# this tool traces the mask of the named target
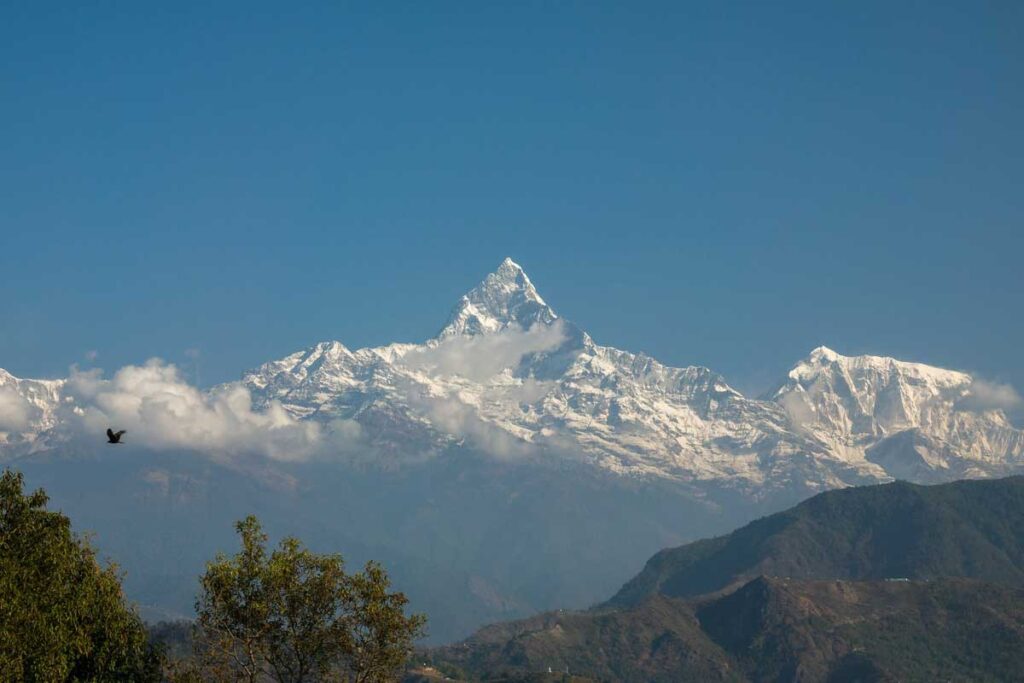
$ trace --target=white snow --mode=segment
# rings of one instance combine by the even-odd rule
[[[962,408],[974,380],[968,374],[876,356],[847,357],[821,345],[795,365],[781,384],[760,400],[745,397],[714,372],[702,367],[673,368],[646,356],[600,345],[549,307],[519,265],[508,259],[461,299],[436,337],[421,344],[398,344],[352,351],[339,342],[324,342],[247,372],[241,382],[251,390],[255,411],[278,403],[296,419],[328,422],[339,419],[357,422],[368,454],[389,464],[422,461],[460,443],[502,457],[570,458],[621,476],[659,477],[763,491],[807,483],[820,488],[910,476],[920,478],[965,476],[965,472],[999,474],[1019,468],[1024,460],[1024,437],[997,409],[978,412]],[[14,453],[14,445],[51,443],[62,383],[19,380],[0,370],[0,387],[16,392],[38,410],[29,426],[0,443],[0,453]]]

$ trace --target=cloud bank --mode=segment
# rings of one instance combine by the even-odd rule
[[[405,366],[436,375],[458,375],[478,382],[487,380],[506,369],[517,367],[525,356],[529,354],[553,350],[566,341],[566,332],[560,319],[549,325],[536,323],[526,331],[514,326],[495,334],[451,337],[433,346],[412,350],[401,359]]]
[[[784,394],[777,398],[778,403],[782,406],[790,419],[792,425],[800,432],[805,432],[808,425],[813,423],[816,417],[814,409],[803,391],[795,391],[795,392]]]
[[[229,456],[255,453],[277,460],[297,460],[309,458],[341,432],[312,421],[297,421],[279,403],[272,403],[263,411],[254,411],[249,390],[236,382],[204,392],[185,382],[177,367],[154,358],[142,366],[127,366],[117,371],[111,379],[103,379],[98,371],[80,372],[74,369],[65,390],[73,398],[72,421],[90,434],[103,434],[107,427],[129,430],[126,441],[155,449],[179,448]],[[340,433],[345,439],[351,435]]]
[[[35,408],[12,387],[0,386],[0,431],[8,432],[17,432],[27,429]]]
[[[73,370],[62,391],[62,400],[55,413],[60,431],[68,436],[102,442],[106,427],[128,430],[127,443],[147,448],[185,450],[201,453],[217,459],[255,455],[278,461],[300,461],[318,457],[379,456],[376,425],[364,436],[362,426],[353,419],[299,419],[275,401],[256,409],[248,387],[235,382],[204,391],[186,381],[180,368],[156,358],[142,365],[125,366],[107,380],[100,370]],[[504,418],[518,409],[529,415],[542,399],[558,389],[558,382],[540,380],[515,371],[529,355],[558,350],[568,337],[562,321],[549,325],[537,324],[526,330],[515,327],[494,334],[454,337],[390,356],[396,371],[388,377],[414,415],[439,433],[446,434],[499,458],[517,457],[553,447],[559,435],[537,431]],[[975,379],[955,405],[957,409],[978,412],[1001,410],[1014,422],[1024,416],[1024,398],[1009,384]],[[0,433],[28,431],[43,413],[11,386],[0,386]],[[795,430],[804,432],[817,416],[807,394],[795,391],[778,398]],[[432,452],[426,442],[424,453]]]
[[[528,378],[512,378],[505,373],[518,367],[527,355],[555,350],[565,342],[568,336],[561,320],[549,324],[536,323],[527,330],[512,327],[493,334],[452,337],[432,346],[414,350],[404,356],[401,361],[407,368],[433,376],[462,377],[485,386],[477,400],[490,403],[533,403],[549,393],[555,383]],[[433,393],[425,394],[409,386],[408,401],[438,429],[456,438],[465,440],[487,454],[501,458],[521,456],[533,452],[534,446],[507,430],[482,418],[477,409],[455,391],[442,394]]]
[[[180,367],[155,358],[143,364],[124,366],[107,379],[100,369],[82,370],[72,367],[56,416],[65,434],[75,440],[104,440],[105,429],[127,430],[126,443],[154,450],[187,450],[218,459],[234,459],[245,456],[261,456],[278,461],[299,461],[319,457],[354,456],[373,452],[372,439],[365,438],[360,423],[350,419],[319,420],[297,418],[276,401],[256,408],[250,390],[242,383],[230,383],[205,391],[190,383]],[[478,415],[475,407],[455,390],[433,391],[443,386],[454,387],[461,383],[424,384],[422,376],[464,378],[484,386],[484,400],[512,404],[534,403],[551,390],[552,383],[509,375],[529,354],[557,349],[567,337],[561,321],[551,325],[536,325],[527,330],[512,328],[495,334],[453,338],[428,347],[413,350],[397,362],[419,377],[405,376],[403,390],[412,409],[428,419],[436,429],[501,457],[522,452],[528,446],[520,437]],[[0,389],[0,431],[19,431],[29,427],[35,408],[14,390]]]
[[[1024,407],[1024,400],[1018,392],[1010,385],[978,379],[974,379],[968,389],[968,394],[957,404],[960,408],[977,412],[982,412],[993,410],[1014,411]]]

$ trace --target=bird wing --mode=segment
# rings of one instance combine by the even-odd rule
[[[108,439],[113,439],[115,435],[111,428],[108,428],[106,432]]]
[[[120,430],[114,435],[118,438],[119,438],[126,433],[127,433],[127,430]]]

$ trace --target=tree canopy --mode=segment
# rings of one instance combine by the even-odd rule
[[[331,680],[364,682],[392,680],[408,658],[414,640],[422,634],[425,620],[421,615],[405,616],[406,597],[400,592],[391,592],[387,574],[377,563],[368,563],[362,572],[347,575],[341,555],[312,553],[293,537],[285,538],[274,551],[267,551],[267,537],[255,517],[249,517],[235,525],[243,547],[232,557],[220,555],[206,567],[197,604],[197,657],[203,677],[232,680],[297,682]]]
[[[124,598],[116,565],[101,566],[90,543],[74,533],[67,516],[47,509],[48,498],[42,490],[25,493],[22,474],[5,470],[0,477],[0,681],[197,681],[201,680],[298,683],[308,681],[376,682],[395,679],[411,653],[414,640],[423,633],[425,617],[405,614],[407,599],[401,592],[391,592],[389,578],[381,566],[371,561],[360,573],[347,574],[340,554],[315,554],[291,536],[268,552],[266,535],[254,516],[236,524],[242,546],[235,556],[218,555],[201,578],[191,660],[167,661],[162,648],[151,644],[142,620]]]
[[[0,475],[0,681],[160,681],[160,654],[149,646],[143,622],[123,598],[118,572],[114,565],[100,566],[90,543],[74,534],[67,516],[46,509],[48,498],[41,489],[26,495],[22,474],[7,470]]]

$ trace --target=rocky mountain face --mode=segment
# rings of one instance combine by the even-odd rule
[[[844,357],[822,346],[798,363],[776,389],[760,399],[745,398],[719,375],[704,367],[672,368],[646,356],[597,344],[588,334],[553,312],[518,265],[509,259],[461,299],[436,337],[424,343],[351,350],[339,342],[324,342],[246,373],[242,379],[257,410],[279,402],[294,418],[349,425],[363,439],[356,445],[363,458],[389,467],[432,457],[454,445],[466,444],[499,454],[572,459],[617,475],[715,483],[740,488],[760,497],[792,486],[812,490],[896,478],[926,481],[1006,473],[1024,462],[1024,432],[1013,427],[1002,412],[968,407],[974,380],[968,374],[874,356]],[[23,404],[24,419],[2,427],[3,447],[29,446],[36,451],[55,441],[61,422],[62,381],[22,380],[0,373],[0,401]]]
[[[671,368],[646,356],[599,345],[578,327],[562,319],[545,303],[521,268],[509,259],[460,301],[438,336],[422,345],[402,344],[352,351],[337,342],[324,343],[254,370],[243,377],[259,406],[275,400],[299,418],[355,420],[379,461],[423,458],[466,440],[485,449],[550,458],[572,458],[616,475],[714,483],[762,496],[794,487],[806,491],[894,478],[928,481],[1006,473],[1024,460],[1024,433],[1014,428],[1001,411],[965,409],[974,381],[968,374],[872,356],[847,358],[821,346],[796,365],[776,390],[759,400],[744,397],[717,374],[704,367]]]
[[[786,380],[766,397],[784,407],[795,427],[823,444],[831,451],[855,460],[864,459],[877,466],[889,477],[919,481],[929,481],[991,474],[1019,466],[1024,448],[1024,432],[1011,426],[1002,410],[986,408],[972,401],[976,382],[969,374],[873,356],[845,357],[821,346],[791,370]]]
[[[795,366],[775,390],[760,398],[747,398],[705,367],[670,368],[647,356],[600,345],[579,327],[555,313],[519,266],[508,259],[460,300],[434,339],[353,350],[336,341],[324,342],[246,372],[240,381],[202,392],[179,383],[167,367],[137,368],[119,378],[116,392],[98,391],[96,376],[73,376],[65,380],[23,380],[0,371],[0,460],[14,463],[47,489],[129,571],[128,590],[160,614],[187,614],[201,563],[228,541],[233,518],[256,511],[272,529],[318,538],[323,547],[345,551],[354,560],[377,558],[390,565],[418,608],[430,611],[436,641],[464,635],[481,623],[558,606],[583,607],[613,592],[653,551],[734,527],[826,489],[898,479],[927,482],[1013,473],[1024,460],[1024,437],[1002,413],[976,400],[976,381],[967,374],[877,357],[845,357],[821,347]],[[103,443],[104,415],[131,413],[127,443],[113,451]],[[223,451],[234,430],[244,431],[243,450]],[[273,449],[247,454],[265,439],[276,439]],[[157,529],[165,538],[137,541]],[[224,535],[198,530],[216,524]],[[190,546],[183,555],[173,539]]]
[[[50,435],[57,429],[62,398],[63,380],[43,380],[19,379],[0,367],[0,461],[13,455],[45,450],[51,443]]]

